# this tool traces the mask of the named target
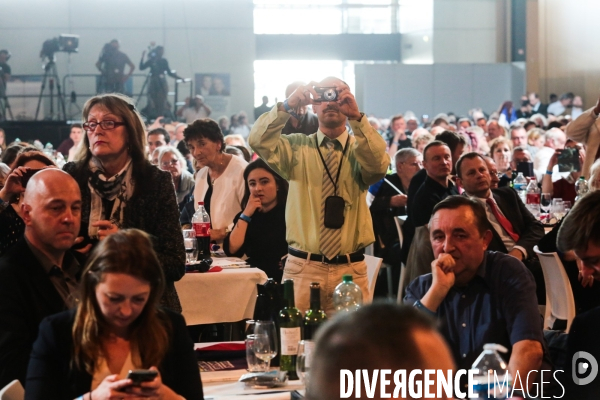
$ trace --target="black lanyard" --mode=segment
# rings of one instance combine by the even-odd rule
[[[320,150],[320,147],[318,143],[318,138],[315,134],[315,139],[318,151],[323,164],[326,171],[331,181],[334,185],[334,194],[337,195],[337,183],[339,180],[341,170],[342,162],[350,140],[349,134],[348,137],[338,166],[338,170],[335,183],[332,176],[327,166],[323,156]],[[335,149],[329,150],[334,151]],[[330,140],[332,139],[327,138]],[[334,146],[335,148],[335,143]]]

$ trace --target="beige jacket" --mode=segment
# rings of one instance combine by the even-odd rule
[[[594,162],[600,146],[600,122],[593,110],[595,108],[590,108],[584,112],[577,118],[568,124],[566,131],[568,137],[578,142],[584,143],[587,147],[586,152],[586,156],[582,170],[582,175],[589,179],[591,166]]]

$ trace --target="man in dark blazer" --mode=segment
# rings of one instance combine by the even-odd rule
[[[44,169],[33,176],[28,182],[21,208],[21,214],[26,226],[24,237],[0,258],[0,388],[17,378],[24,385],[31,348],[37,336],[39,323],[45,317],[75,306],[77,302],[77,281],[79,277],[80,265],[75,256],[68,251],[76,241],[80,226],[81,196],[78,185],[70,175],[58,169]],[[20,179],[8,178],[6,185],[20,185]]]
[[[491,178],[485,160],[477,153],[473,152],[465,154],[458,160],[456,168],[458,176],[457,180],[468,196],[480,200],[486,208],[486,213],[492,229],[493,237],[488,250],[504,252],[522,261],[529,259],[534,254],[533,249],[544,235],[544,226],[529,211],[512,188],[506,187],[490,190]]]
[[[600,360],[600,342],[597,337],[600,330],[600,306],[574,317],[568,336],[566,356],[562,381],[565,387],[565,398],[587,400],[597,399],[600,392],[600,379],[598,379],[598,360]],[[557,249],[564,254],[571,253],[576,257],[581,284],[585,286],[598,285],[600,280],[600,238],[597,234],[600,230],[600,191],[594,191],[587,194],[577,201],[575,205],[562,222],[557,238]]]

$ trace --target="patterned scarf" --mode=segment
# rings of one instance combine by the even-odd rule
[[[111,178],[107,178],[101,164],[93,158],[89,161],[89,167],[91,174],[88,183],[91,193],[91,209],[88,228],[88,235],[92,238],[98,238],[98,227],[93,227],[92,223],[99,221],[104,219],[105,212],[103,203],[103,199],[114,202],[110,215],[110,221],[121,229],[124,218],[124,212],[128,199],[132,198],[134,186],[132,179],[131,162],[130,158],[121,171]]]

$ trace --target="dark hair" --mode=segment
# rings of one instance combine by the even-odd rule
[[[154,135],[163,135],[166,143],[168,145],[170,142],[170,136],[167,130],[163,128],[159,127],[157,128],[155,128],[148,132],[147,136]]]
[[[250,190],[248,184],[248,177],[250,173],[254,170],[259,169],[263,169],[272,175],[276,183],[278,188],[277,197],[277,204],[281,204],[285,205],[287,200],[287,196],[289,188],[289,183],[272,170],[266,162],[259,158],[247,164],[243,174],[245,185],[245,191],[244,196],[241,202],[241,206],[242,210],[246,207],[250,194]]]
[[[418,346],[415,345],[415,336],[424,331],[435,332],[434,320],[410,306],[380,302],[362,307],[355,312],[338,315],[321,327],[317,334],[311,373],[326,385],[307,385],[307,398],[315,400],[339,398],[340,369],[357,370],[370,370],[388,368],[392,370],[404,369],[408,371],[415,369],[423,369],[426,362]]]
[[[443,142],[438,140],[433,140],[435,141],[432,141],[426,145],[423,151],[423,160],[426,161],[426,154],[429,149],[429,148],[434,147],[442,146],[449,147],[446,143]]]
[[[231,146],[240,149],[244,156],[245,161],[249,163],[251,160],[251,155],[248,149],[244,146],[238,145],[234,145],[236,146]]]
[[[16,159],[12,168],[13,170],[18,167],[24,166],[27,162],[34,161],[38,161],[48,166],[55,166],[56,164],[47,156],[42,152],[38,150],[30,150],[28,151],[24,151],[19,153]]]
[[[397,120],[401,119],[405,119],[403,115],[402,114],[398,114],[392,117],[390,122],[390,126],[394,124],[393,123]]]
[[[596,244],[600,244],[600,209],[598,205],[600,204],[600,191],[594,191],[588,193],[578,200],[564,219],[559,229],[557,239],[557,247],[562,252],[566,252],[572,250],[579,251],[586,250],[590,242]]]
[[[131,347],[134,351],[132,355],[139,356],[142,368],[159,365],[166,353],[169,341],[170,326],[166,315],[159,307],[160,300],[165,287],[165,277],[149,236],[143,231],[135,229],[125,229],[107,237],[96,246],[88,259],[82,275],[80,284],[81,302],[77,310],[72,332],[74,345],[73,352],[73,361],[76,367],[89,373],[93,373],[99,356],[102,352],[101,339],[106,333],[106,322],[100,310],[95,293],[97,285],[105,280],[105,274],[112,273],[126,274],[149,283],[151,288],[147,303],[139,316],[130,326]]]
[[[457,133],[447,130],[446,130],[434,136],[436,141],[440,141],[446,144],[450,148],[452,156],[457,148],[459,144],[466,145],[466,139],[461,135]]]
[[[24,147],[19,144],[12,144],[7,147],[2,153],[1,159],[0,161],[5,164],[9,166],[15,161],[20,151]]]
[[[191,140],[207,139],[215,143],[220,143],[221,147],[220,151],[224,153],[225,149],[224,136],[217,122],[208,118],[197,119],[184,130],[184,139],[187,144]]]
[[[71,128],[76,128],[83,129],[83,127],[81,123],[73,123],[70,128],[73,129]]]
[[[486,161],[482,155],[476,152],[469,152],[471,153],[466,153],[462,155],[456,163],[456,173],[459,178],[462,178],[461,166],[464,159],[468,159],[470,160],[475,158],[479,158],[485,163],[487,162]]]
[[[460,207],[465,206],[469,207],[473,212],[476,222],[477,229],[482,237],[485,232],[489,230],[489,223],[485,208],[480,201],[465,196],[455,195],[446,198],[437,204],[432,211],[431,217],[433,217],[438,210],[449,209],[454,210]]]
[[[190,152],[185,141],[183,139],[181,142],[180,140],[176,147],[185,158]]]

